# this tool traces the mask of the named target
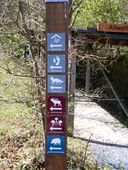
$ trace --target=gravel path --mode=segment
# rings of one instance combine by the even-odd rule
[[[102,164],[103,162],[107,165],[111,166],[113,170],[115,170],[119,169],[119,165],[120,163],[123,170],[128,170],[128,129],[126,128],[121,124],[106,111],[97,104],[94,102],[76,102],[75,111],[74,133],[74,136],[79,137],[85,140],[85,141],[89,139],[90,135],[92,135],[91,138],[90,143],[90,147],[92,154],[96,160],[99,160]]]

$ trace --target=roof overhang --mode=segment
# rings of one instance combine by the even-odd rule
[[[95,28],[88,27],[87,29],[73,28],[71,30],[72,36],[76,38],[76,39],[81,35],[87,39],[91,39],[93,41],[91,42],[107,43],[114,45],[121,45],[128,46],[128,33],[124,33],[110,32],[103,32],[99,31]]]

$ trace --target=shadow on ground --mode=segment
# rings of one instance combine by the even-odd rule
[[[95,102],[108,112],[121,123],[126,127],[128,128],[128,118],[125,114],[121,107],[117,101],[104,101],[100,100],[102,101],[95,101]]]

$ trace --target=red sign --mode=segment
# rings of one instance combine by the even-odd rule
[[[48,96],[47,101],[47,113],[52,114],[63,114],[66,112],[66,108],[65,110],[66,106],[65,105],[66,101],[66,97],[64,96]]]
[[[112,24],[106,23],[102,23],[98,25],[97,28],[98,31],[107,32],[113,32],[124,33],[128,33],[128,24]]]
[[[65,117],[63,116],[48,116],[47,119],[47,133],[53,134],[57,133],[56,134],[62,133],[61,134],[63,133],[64,135],[65,131]]]

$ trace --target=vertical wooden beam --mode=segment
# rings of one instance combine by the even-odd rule
[[[85,89],[86,87],[85,91],[88,95],[90,88],[90,59],[87,59],[86,70],[86,82]]]
[[[72,135],[73,134],[74,126],[74,110],[75,98],[75,94],[76,78],[76,50],[75,43],[70,36],[69,45],[69,52],[70,50],[69,55],[69,78],[68,82],[69,86],[68,89],[69,87],[69,108],[68,123],[68,129],[69,135]]]
[[[67,121],[68,99],[68,74],[67,76],[68,70],[68,4],[67,0],[46,0],[46,104],[45,131],[45,135],[46,139],[45,144],[46,151],[45,152],[45,170],[67,170]]]

